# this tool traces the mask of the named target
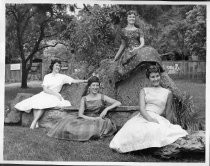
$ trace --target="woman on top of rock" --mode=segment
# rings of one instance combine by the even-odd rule
[[[119,59],[122,64],[126,64],[130,58],[131,58],[137,54],[138,54],[138,50],[142,48],[144,45],[144,35],[143,31],[135,26],[135,23],[137,14],[135,11],[131,10],[127,12],[127,26],[121,30],[120,34],[121,38],[121,44],[119,49],[116,55],[115,56],[114,61],[116,61]]]
[[[114,62],[117,61],[117,69],[118,73],[122,75],[127,72],[130,68],[134,68],[143,62],[156,62],[161,65],[161,60],[160,56],[156,50],[152,47],[148,46],[145,46],[144,34],[142,29],[136,27],[135,23],[136,23],[137,12],[133,10],[131,10],[127,12],[127,25],[126,27],[121,29],[120,32],[121,44],[118,51],[115,56],[114,61]]]

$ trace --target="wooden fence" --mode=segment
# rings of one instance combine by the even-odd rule
[[[6,83],[17,82],[21,82],[22,76],[22,68],[21,64],[6,64],[5,67],[5,81]],[[31,69],[29,73],[28,78],[29,82],[31,80],[42,80],[42,63],[33,63]]]
[[[21,71],[21,65],[17,64],[15,64],[16,67],[12,67],[14,66],[14,64],[6,64],[5,67],[5,82],[21,82],[21,74],[22,76]]]
[[[206,62],[202,61],[163,61],[162,64],[164,68],[172,78],[182,79],[183,78],[190,79],[201,80],[205,82],[206,78]],[[21,64],[6,64],[5,69],[5,82],[21,82]],[[44,68],[48,68],[49,65],[46,66],[44,63],[33,63],[31,70],[28,77],[28,80],[42,80],[45,72],[46,75]],[[62,73],[65,73],[65,71],[68,71],[68,68],[62,68]]]
[[[201,80],[205,82],[206,78],[206,62],[202,61],[163,61],[162,64],[164,68],[172,78],[184,79],[188,79]]]

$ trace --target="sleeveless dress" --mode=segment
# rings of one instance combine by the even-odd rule
[[[116,126],[114,123],[112,123],[110,119],[106,118],[102,119],[92,120],[85,119],[81,117],[69,115],[57,123],[47,134],[50,137],[52,137],[60,139],[71,140],[82,141],[86,141],[90,139],[95,139],[103,137],[112,135],[117,131]],[[95,100],[87,101],[85,96],[84,98],[85,104],[85,110],[84,114],[88,116],[95,117],[99,117],[100,113],[104,110],[105,103],[103,99],[103,95],[101,95],[101,99],[99,100]]]
[[[44,92],[44,91],[41,92],[33,96],[18,103],[14,106],[17,110],[22,111],[28,112],[28,114],[31,110],[32,109],[43,109],[57,107],[62,107],[71,106],[71,103],[67,100],[63,100],[65,99],[60,100],[55,96]],[[47,87],[55,92],[60,92],[61,89],[64,84],[71,84],[74,80],[74,79],[66,75],[62,74],[59,73],[55,74],[50,73],[50,74],[45,75],[42,85],[49,86]]]
[[[178,125],[171,124],[167,119],[160,115],[164,112],[169,92],[171,92],[167,89],[161,87],[159,88],[144,88],[145,94],[146,110],[149,115],[153,118],[157,119],[159,123],[150,122],[143,118],[143,116],[139,113],[135,116],[126,122],[125,124],[114,137],[110,143],[110,148],[114,149],[119,152],[122,153],[139,150],[148,148],[153,147],[160,147],[165,146],[174,142],[179,138],[187,135],[188,133]]]

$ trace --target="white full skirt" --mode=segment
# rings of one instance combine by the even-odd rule
[[[150,122],[146,120],[139,114],[138,114],[126,122],[125,124],[114,137],[110,143],[109,147],[121,153],[122,153],[139,150],[148,148],[153,147],[162,147],[170,144],[176,141],[178,138],[186,136],[188,133],[178,125],[171,124],[168,120],[161,116],[157,114],[150,111],[148,111],[149,115],[154,118],[158,120],[159,124],[158,123]]]
[[[42,91],[42,92],[39,93],[33,96],[18,103],[14,106],[14,107],[20,111],[24,111],[29,113],[31,110],[32,109],[43,109],[57,107],[62,107],[71,106],[71,104],[68,100],[64,100],[62,97],[62,100],[59,100],[56,96],[49,94],[46,93]]]

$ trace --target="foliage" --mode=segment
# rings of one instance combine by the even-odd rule
[[[26,88],[27,86],[27,79],[28,73],[31,67],[33,59],[37,53],[42,51],[46,48],[51,46],[53,47],[57,45],[57,43],[50,45],[46,42],[51,39],[55,39],[59,36],[59,32],[61,32],[65,27],[65,20],[71,20],[71,17],[65,13],[66,5],[40,4],[7,4],[6,7],[6,56],[9,61],[13,55],[20,58],[22,62],[22,83],[21,87]]]
[[[85,9],[81,10],[78,15],[73,21],[68,24],[67,29],[63,34],[63,38],[68,41],[70,47],[74,48],[75,52],[76,52],[77,56],[76,58],[80,61],[87,61],[91,65],[97,66],[100,62],[102,59],[107,58],[111,55],[113,55],[114,47],[114,37],[113,33],[111,20],[109,14],[112,8],[113,7],[107,6],[102,7],[98,5],[90,6],[89,4]]]
[[[164,13],[162,15],[159,19],[159,26],[161,30],[159,34],[158,42],[159,44],[157,49],[161,54],[169,52],[176,52],[181,55],[184,56],[188,54],[188,50],[184,47],[184,41],[186,28],[185,15],[184,13],[189,10],[193,6],[173,6],[171,9]]]
[[[41,52],[51,45],[56,46],[58,41],[62,41],[70,49],[74,49],[77,61],[84,61],[97,68],[103,59],[112,58],[115,56],[120,44],[119,32],[121,28],[126,26],[126,12],[131,9],[137,10],[138,15],[136,25],[142,29],[144,33],[146,45],[150,45],[156,49],[161,55],[172,51],[176,56],[178,55],[183,58],[190,55],[198,55],[205,60],[206,44],[206,6],[182,5],[109,5],[84,5],[77,15],[69,15],[66,10],[68,5],[40,4],[7,4],[6,9],[6,58],[9,62],[12,57],[21,59],[25,67],[26,75],[30,68],[32,59],[38,55],[37,52]],[[76,5],[70,5],[70,11],[74,12],[78,9]],[[49,46],[49,40],[57,41]],[[26,76],[23,80],[27,80]]]
[[[87,61],[91,65],[98,66],[101,60],[108,58],[113,58],[119,48],[120,42],[119,32],[121,28],[126,26],[127,19],[126,16],[126,12],[132,9],[136,10],[138,14],[137,18],[136,25],[143,30],[145,38],[145,44],[156,48],[160,54],[171,52],[176,56],[176,59],[187,59],[192,52],[186,45],[186,38],[188,39],[188,43],[193,42],[186,33],[192,25],[186,17],[186,13],[192,10],[194,6],[192,5],[181,5],[177,6],[167,5],[109,5],[100,6],[98,5],[90,6],[91,5],[85,6],[84,4],[84,8],[80,11],[78,16],[69,24],[67,29],[63,35],[69,42],[70,46],[75,49],[77,56],[77,60]],[[197,50],[202,52],[202,48],[197,43]],[[192,46],[195,50],[195,44]],[[204,12],[204,8],[200,9]],[[200,37],[202,40],[203,36]]]
[[[187,30],[185,33],[186,38],[185,38],[184,42],[185,46],[189,49],[191,54],[199,56],[201,60],[202,59],[205,60],[206,56],[206,6],[198,5],[197,6],[193,6],[195,7],[187,13],[186,21],[187,23]]]
[[[163,13],[161,17],[160,15],[159,22],[159,26],[162,27],[160,32],[158,36],[159,36],[158,41],[159,45],[158,50],[161,54],[173,51],[171,52],[179,53],[177,54],[183,58],[181,59],[185,59],[191,55],[199,55],[201,59],[205,60],[206,46],[206,7],[204,6],[185,5],[183,6],[174,6],[167,12]]]
[[[67,49],[69,48],[61,44],[56,45],[55,47],[51,47],[47,48],[44,50],[44,54],[45,56],[49,56],[50,58],[55,57],[53,58],[58,58],[62,60],[71,59],[72,53],[71,55],[71,50]]]
[[[73,21],[68,24],[67,29],[63,34],[63,39],[68,41],[70,47],[74,48],[76,53],[77,57],[76,57],[78,61],[87,61],[91,65],[98,67],[100,63],[103,59],[112,58],[114,57],[119,47],[120,43],[120,38],[119,33],[120,29],[126,25],[126,10],[118,5],[107,5],[101,6],[97,5],[91,6],[89,5],[84,7],[79,13],[76,19],[76,16]],[[145,34],[145,40],[147,44],[154,43],[152,35],[154,35],[157,31],[152,25],[147,23],[142,19],[138,17],[137,20],[137,26],[143,29]]]

